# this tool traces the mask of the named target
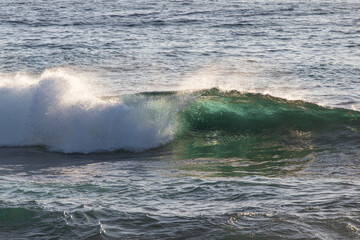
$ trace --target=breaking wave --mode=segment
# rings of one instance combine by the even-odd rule
[[[141,151],[169,144],[178,147],[183,145],[183,151],[202,156],[211,153],[221,152],[223,155],[230,152],[229,156],[239,156],[243,152],[249,153],[257,146],[266,143],[266,149],[288,146],[297,146],[305,141],[307,147],[322,138],[330,141],[336,135],[336,142],[342,134],[359,140],[360,112],[346,109],[327,108],[303,101],[292,101],[267,95],[213,89],[178,92],[157,92],[123,95],[116,98],[103,99],[95,96],[87,86],[77,79],[69,77],[58,71],[46,71],[39,77],[29,77],[8,81],[3,80],[0,86],[0,146],[45,146],[48,150],[69,153],[84,153],[120,150]],[[334,134],[340,130],[341,134]]]

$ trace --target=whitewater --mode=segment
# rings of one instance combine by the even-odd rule
[[[94,1],[0,1],[0,145],[0,239],[358,239],[360,235],[360,110],[360,41],[360,6],[358,1],[348,0],[335,1],[315,0],[293,2],[284,0],[266,1]]]
[[[169,126],[158,126],[153,119],[147,118],[145,109],[128,106],[120,101],[102,100],[90,94],[90,90],[77,79],[65,77],[56,72],[52,73],[45,72],[37,78],[22,78],[5,83],[0,87],[1,103],[0,108],[1,118],[0,146],[45,146],[52,151],[89,153],[99,151],[130,150],[137,151],[144,150],[164,144],[171,138],[171,131],[166,131]]]

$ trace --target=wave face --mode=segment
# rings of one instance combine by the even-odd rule
[[[341,125],[358,126],[360,113],[343,109],[332,109],[301,101],[291,101],[266,95],[256,94],[243,94],[236,91],[222,92],[217,89],[202,91],[200,98],[189,105],[182,113],[190,128],[196,130],[218,130],[231,133],[261,133],[265,131],[279,131],[283,132],[288,130],[317,131],[327,129]]]
[[[217,89],[199,91],[199,97],[194,101],[190,103],[179,113],[180,125],[182,129],[182,135],[178,139],[178,145],[184,146],[181,152],[185,156],[192,158],[197,157],[245,157],[249,159],[282,158],[307,155],[309,151],[332,148],[351,142],[359,145],[360,112],[344,109],[333,109],[302,101],[291,101],[266,95],[243,93],[235,91],[222,92]]]
[[[182,157],[204,157],[208,156],[239,157],[246,155],[270,151],[272,155],[280,155],[282,150],[301,146],[302,150],[312,148],[320,142],[336,142],[348,139],[359,139],[360,112],[344,109],[332,109],[301,101],[291,101],[266,95],[243,93],[235,91],[223,91],[213,89],[190,92],[164,92],[124,95],[115,99],[99,99],[82,82],[69,78],[58,71],[47,71],[37,78],[27,78],[27,81],[5,81],[0,88],[0,146],[45,146],[48,150],[69,153],[85,153],[120,150],[141,151],[169,144],[172,148],[179,152]]]

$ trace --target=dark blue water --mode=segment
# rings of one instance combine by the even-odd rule
[[[264,1],[95,1],[14,1],[2,0],[0,7],[0,238],[7,239],[360,239],[360,112],[360,3],[354,0],[344,1]]]

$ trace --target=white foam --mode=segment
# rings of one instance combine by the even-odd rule
[[[52,151],[59,151],[67,153],[77,152],[86,153],[100,151],[109,151],[120,149],[135,151],[139,151],[160,146],[171,140],[174,133],[169,126],[164,126],[167,122],[157,122],[153,119],[140,107],[129,106],[122,102],[112,100],[106,101],[96,97],[89,87],[84,81],[69,74],[64,69],[46,70],[41,76],[33,76],[26,74],[19,74],[15,76],[0,76],[0,146],[24,146],[43,145]]]

